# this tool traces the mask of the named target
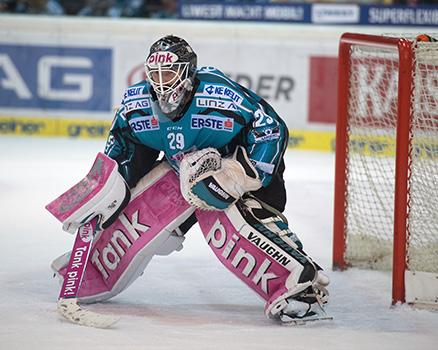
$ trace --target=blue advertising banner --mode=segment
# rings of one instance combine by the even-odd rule
[[[110,111],[112,96],[112,50],[104,48],[80,48],[24,45],[10,45],[0,44],[0,107],[9,108],[27,108],[94,111]]]
[[[224,20],[235,20],[256,21],[277,22],[300,23],[310,23],[310,10],[311,8],[309,4],[290,5],[274,4],[255,5],[239,4],[207,3],[189,3],[182,2],[180,6],[180,17],[185,19]]]
[[[362,6],[360,24],[379,25],[413,26],[431,26],[438,27],[438,6],[419,6],[415,7],[401,6]]]
[[[404,6],[398,6],[346,4],[273,4],[248,4],[244,2],[225,3],[217,1],[209,1],[185,0],[180,3],[180,18],[186,19],[219,20],[236,20],[253,21],[322,24],[344,24],[406,26],[438,26],[438,6],[418,6],[414,7]]]

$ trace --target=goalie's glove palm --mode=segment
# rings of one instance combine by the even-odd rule
[[[209,210],[224,210],[236,202],[244,193],[257,190],[262,185],[257,172],[251,163],[243,147],[238,146],[232,158],[222,158],[217,150],[213,148],[209,148],[188,154],[183,160],[180,165],[181,192],[184,197],[190,204],[199,208]]]
[[[229,191],[234,197],[239,198],[246,192],[253,191],[259,189],[261,186],[260,180],[257,178],[252,178],[246,175],[245,171],[243,167],[237,160],[233,159],[222,159],[222,165],[221,169],[215,172],[214,177],[218,183],[222,186],[222,188]]]

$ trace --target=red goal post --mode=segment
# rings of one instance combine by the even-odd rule
[[[392,304],[403,301],[438,304],[438,121],[438,43],[419,43],[414,38],[406,38],[347,33],[340,39],[338,71],[338,113],[336,131],[336,159],[333,258],[333,268],[342,269],[352,266],[380,269],[392,269],[393,286]]]

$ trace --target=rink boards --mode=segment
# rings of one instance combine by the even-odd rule
[[[93,120],[64,118],[16,117],[12,116],[8,117],[4,117],[0,116],[0,137],[4,135],[11,136],[53,137],[63,137],[87,139],[106,139],[112,122],[108,120]],[[314,150],[330,152],[334,151],[335,139],[335,133],[331,131],[318,131],[294,129],[289,131],[289,148],[293,149],[310,150]]]

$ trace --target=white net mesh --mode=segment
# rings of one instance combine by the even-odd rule
[[[348,181],[347,192],[346,237],[347,241],[345,256],[346,261],[355,266],[374,268],[389,268],[391,261],[395,167],[395,126],[397,111],[396,101],[398,77],[398,53],[394,50],[386,50],[360,46],[353,46],[351,54],[351,67],[350,96],[348,110],[348,130],[349,134],[348,149]]]
[[[408,219],[408,268],[413,271],[438,272],[438,43],[418,43],[415,52],[415,67],[413,101],[413,116],[411,132],[411,159],[409,189],[409,199],[410,207]]]
[[[346,246],[345,259],[350,265],[370,268],[391,269],[394,219],[395,157],[396,125],[397,119],[398,49],[353,45],[351,51],[351,60],[350,96],[348,103],[348,130],[347,175]],[[438,270],[438,136],[438,43],[420,43],[416,49],[416,55],[413,97],[413,123],[411,133],[410,184],[410,208],[408,222],[409,239],[408,260],[410,269],[433,272]]]

